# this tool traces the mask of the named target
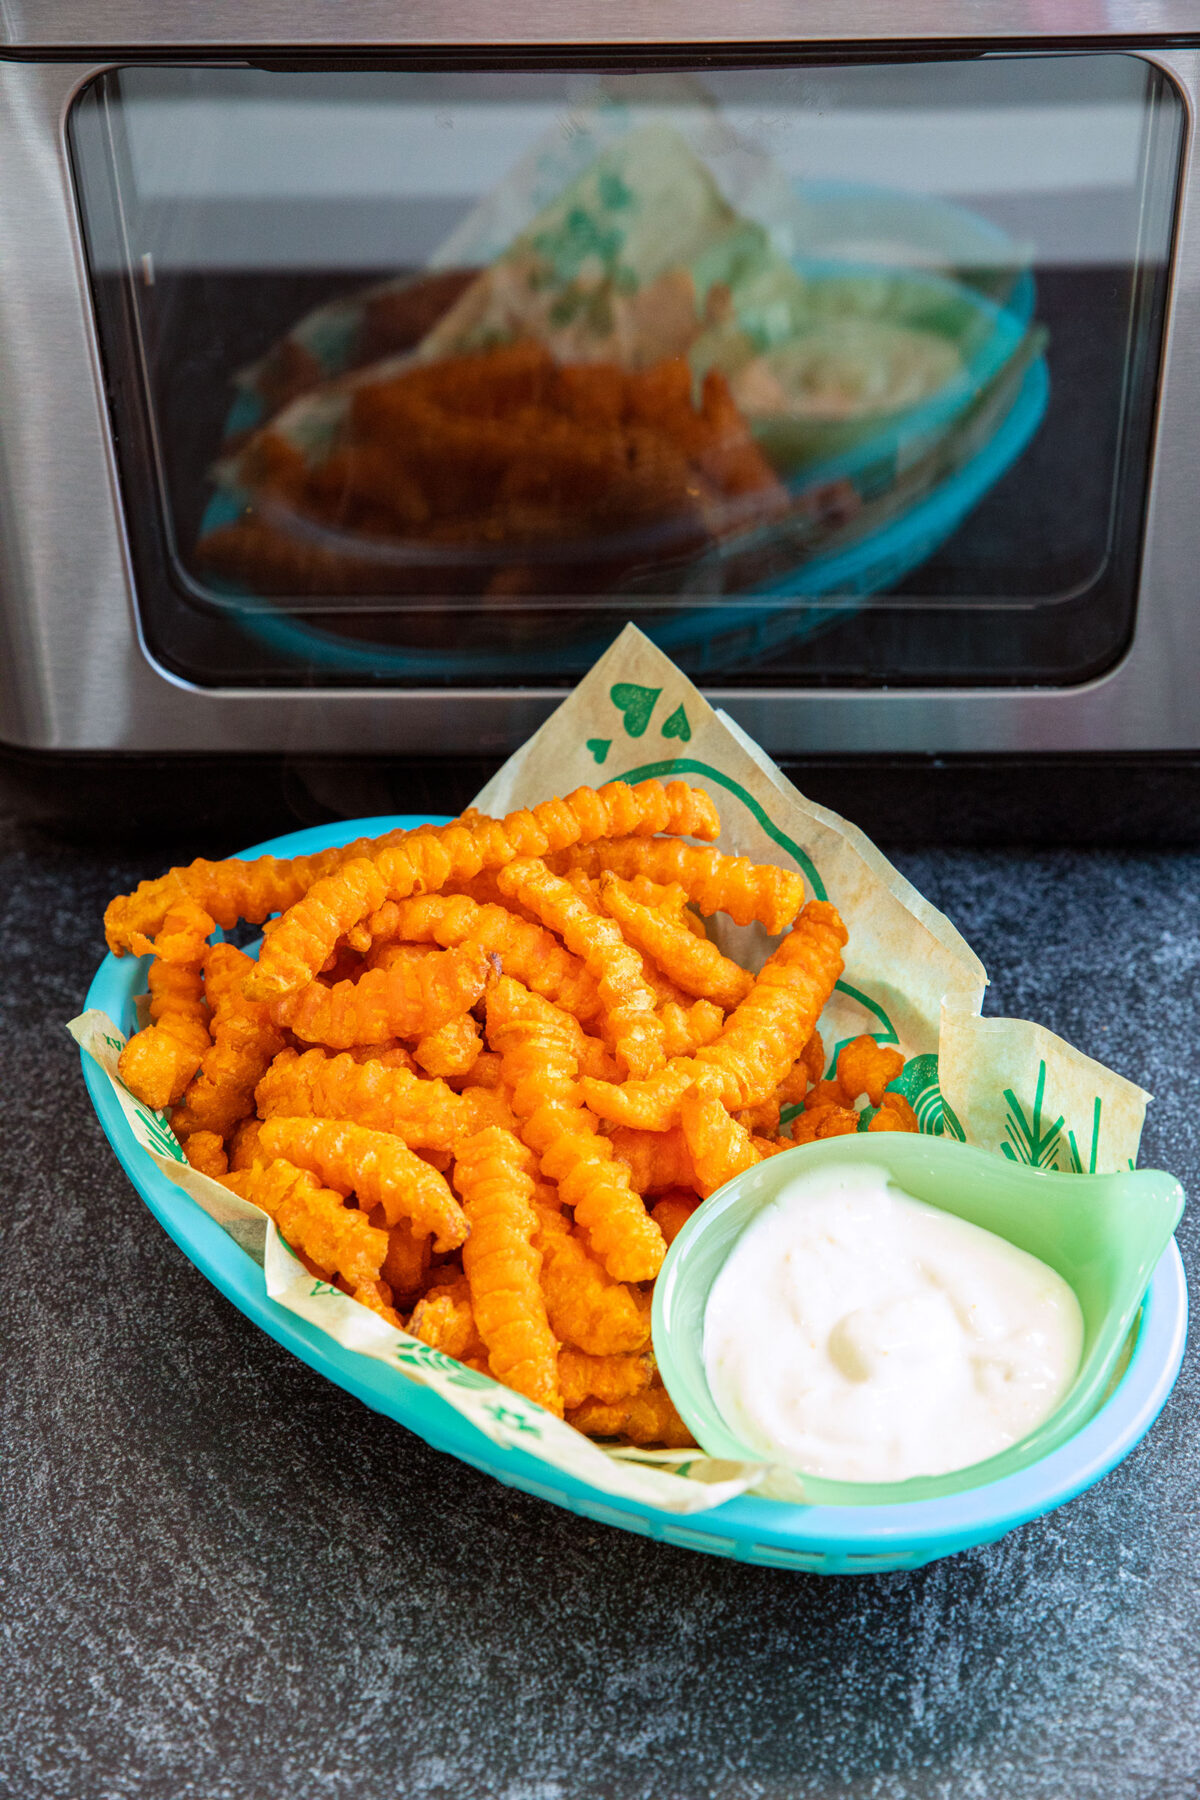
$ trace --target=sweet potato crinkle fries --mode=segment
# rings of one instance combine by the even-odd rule
[[[266,1211],[307,1267],[392,1323],[532,1398],[590,1435],[642,1445],[691,1442],[657,1375],[650,1343],[650,1291],[670,1242],[703,1200],[737,1173],[792,1145],[858,1130],[916,1130],[908,1103],[889,1091],[903,1057],[866,1036],[842,1048],[829,1075],[817,1023],[842,970],[846,931],[833,905],[805,899],[800,875],[712,849],[721,825],[709,795],[681,781],[585,788],[497,820],[476,813],[293,860],[193,862],[112,901],[104,924],[113,953],[150,954],[150,1024],[124,1047],[120,1074],[136,1097],[169,1114],[190,1163]],[[703,925],[717,911],[785,936],[756,977],[720,953]],[[210,936],[241,922],[265,927],[258,961]]]

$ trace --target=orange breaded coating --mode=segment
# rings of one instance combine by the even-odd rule
[[[476,1326],[487,1348],[489,1364],[495,1378],[561,1416],[562,1404],[558,1383],[558,1344],[551,1330],[540,1283],[541,1256],[533,1244],[538,1222],[531,1203],[535,1188],[533,1156],[514,1134],[499,1127],[490,1127],[466,1140],[456,1160],[454,1177],[471,1230],[462,1254]]]
[[[617,923],[597,916],[563,878],[553,875],[540,860],[530,859],[511,863],[498,877],[500,889],[534,912],[545,924],[561,936],[570,950],[581,958],[598,985],[607,1042],[630,1074],[645,1077],[663,1064],[662,1028],[655,1012],[655,999],[643,977],[640,957],[626,942]]]
[[[360,974],[375,969],[390,969],[401,963],[419,963],[434,952],[434,946],[429,944],[413,944],[384,941],[373,944],[361,962]]]
[[[868,1131],[900,1131],[919,1134],[919,1125],[916,1114],[910,1103],[900,1094],[884,1093],[880,1107],[867,1127]]]
[[[676,1121],[684,1093],[695,1085],[733,1110],[753,1106],[768,1098],[807,1042],[843,968],[842,951],[847,934],[838,913],[829,903],[812,901],[804,907],[796,924],[765,964],[746,999],[731,1014],[720,1037],[688,1058],[675,1060],[647,1081],[630,1081],[618,1086],[584,1078],[584,1094],[593,1112],[614,1122],[663,1131]]]
[[[393,1291],[394,1297],[405,1300],[416,1299],[424,1289],[431,1260],[432,1239],[428,1233],[417,1234],[406,1220],[402,1219],[388,1230],[388,1250],[383,1267],[383,1278]],[[381,1206],[371,1213],[371,1223],[382,1228],[386,1226],[386,1214]]]
[[[237,1124],[254,1111],[254,1090],[285,1043],[281,1032],[272,1022],[266,1005],[246,999],[242,988],[253,961],[231,944],[219,943],[208,950],[205,971],[206,990],[211,1010],[211,1044],[170,1123],[181,1140],[196,1131],[212,1131],[227,1139]]]
[[[448,1082],[461,1093],[466,1085],[491,1090],[499,1088],[501,1084],[501,1060],[498,1053],[482,1049],[471,1065],[469,1073],[466,1077],[447,1077]]]
[[[418,1068],[413,1055],[398,1039],[389,1039],[377,1044],[355,1045],[347,1052],[355,1062],[361,1064],[374,1063],[387,1068],[400,1068],[416,1073]]]
[[[815,1083],[821,1079],[824,1071],[824,1046],[820,1031],[815,1028],[799,1059],[811,1082]]]
[[[388,1247],[387,1233],[371,1226],[364,1213],[345,1207],[342,1195],[321,1186],[311,1174],[281,1159],[223,1177],[223,1184],[270,1215],[286,1241],[326,1272],[343,1276],[353,1289],[379,1280]]]
[[[567,1414],[568,1422],[591,1438],[623,1437],[638,1447],[658,1444],[668,1448],[684,1448],[694,1445],[694,1439],[674,1407],[665,1388],[658,1382],[628,1400],[611,1405],[592,1399]]]
[[[864,1091],[871,1105],[878,1107],[882,1102],[885,1088],[904,1068],[904,1055],[898,1048],[881,1045],[869,1035],[862,1035],[843,1047],[838,1056],[837,1076],[847,1103],[853,1103]]]
[[[719,1099],[708,1098],[693,1090],[684,1096],[681,1106],[681,1128],[695,1172],[699,1192],[705,1198],[745,1169],[755,1166],[761,1159],[746,1128],[733,1119]]]
[[[557,1339],[594,1356],[634,1353],[644,1348],[650,1341],[650,1295],[611,1278],[580,1232],[574,1229],[556,1198],[547,1201],[539,1196],[533,1201],[539,1224],[534,1242],[542,1256],[542,1283],[550,1325]]]
[[[669,1247],[692,1215],[702,1203],[698,1195],[683,1189],[673,1189],[658,1200],[652,1210],[651,1215],[659,1226]]]
[[[792,1128],[792,1143],[799,1144],[822,1140],[830,1137],[853,1134],[859,1129],[859,1115],[853,1109],[828,1101],[806,1111],[797,1117]]]
[[[837,1077],[816,1082],[806,1095],[804,1101],[804,1111],[810,1111],[831,1105],[846,1106],[850,1103]]]
[[[466,1276],[460,1275],[433,1286],[415,1306],[407,1327],[410,1334],[427,1344],[460,1361],[474,1360],[487,1354],[476,1325]]]
[[[488,991],[487,1022],[489,1042],[500,1051],[505,1085],[509,1089],[524,1141],[538,1154],[543,1175],[557,1182],[562,1200],[574,1208],[575,1216],[609,1273],[618,1280],[639,1281],[654,1279],[666,1253],[662,1237],[630,1184],[628,1167],[614,1158],[611,1143],[599,1135],[597,1121],[582,1104],[577,1077],[578,1063],[569,1016],[505,976]]]
[[[669,1002],[659,1007],[659,1015],[663,1029],[663,1049],[668,1058],[693,1055],[698,1049],[718,1038],[724,1028],[725,1016],[720,1006],[709,1000],[697,999],[688,1007]]]
[[[755,1135],[751,1135],[751,1142],[759,1157],[764,1159],[795,1147],[792,1140],[786,1136],[768,1138]]]
[[[509,911],[505,904],[480,904],[464,895],[431,894],[386,904],[374,918],[398,938],[432,941],[443,948],[456,948],[469,942],[500,959],[501,972],[509,974],[535,992],[554,1001],[585,1024],[599,1015],[601,1005],[597,984],[580,959],[562,946],[551,931]]]
[[[616,781],[598,789],[584,788],[509,815],[502,821],[482,820],[470,826],[455,824],[412,832],[405,841],[342,864],[336,873],[319,880],[286,912],[265,943],[248,990],[255,998],[272,998],[295,991],[311,980],[339,939],[389,899],[403,899],[415,892],[438,892],[452,880],[468,880],[485,870],[501,868],[517,858],[536,857],[603,837],[646,836],[669,831],[712,841],[721,830],[715,806],[704,792],[679,781],[664,784],[651,780],[632,786]]]
[[[421,1078],[406,1069],[356,1063],[351,1055],[329,1056],[321,1049],[302,1053],[283,1051],[255,1090],[260,1115],[310,1116],[345,1120],[401,1137],[410,1148],[452,1151],[462,1138],[485,1124],[504,1120],[503,1097],[471,1088],[459,1096],[441,1081]]]
[[[605,871],[598,880],[597,894],[604,880],[615,883],[633,902],[659,910],[665,910],[682,921],[695,935],[706,936],[703,920],[692,910],[686,890],[677,883],[662,884],[642,875],[625,878]]]
[[[394,1135],[342,1121],[309,1117],[272,1116],[262,1123],[258,1144],[268,1158],[281,1158],[317,1176],[324,1186],[355,1195],[364,1212],[381,1206],[389,1228],[406,1218],[418,1234],[434,1234],[436,1251],[447,1252],[462,1244],[468,1233],[467,1220],[444,1177]]]
[[[181,1142],[184,1153],[189,1165],[201,1173],[218,1178],[228,1173],[229,1163],[221,1136],[212,1131],[202,1130],[191,1134]]]
[[[463,1012],[420,1039],[415,1046],[413,1054],[415,1062],[430,1076],[442,1078],[468,1076],[482,1049],[482,1037],[479,1025],[469,1012]]]
[[[124,1084],[135,1097],[157,1110],[177,1103],[210,1047],[209,1014],[202,973],[214,920],[204,909],[185,895],[174,900],[164,912],[161,927],[153,945],[154,957],[148,976],[151,1024],[131,1037],[119,1055],[119,1073]]]
[[[591,1356],[567,1346],[558,1355],[558,1374],[563,1406],[572,1409],[578,1408],[591,1398],[610,1405],[622,1403],[646,1389],[651,1383],[654,1366],[652,1357],[646,1354]]]
[[[824,1047],[819,1031],[814,1031],[803,1051],[778,1085],[774,1097],[780,1108],[804,1104],[810,1086],[820,1083],[824,1069]]]
[[[235,1172],[251,1168],[257,1163],[265,1162],[266,1158],[259,1145],[261,1122],[258,1118],[246,1118],[236,1126],[229,1143],[229,1168]]]
[[[795,871],[725,855],[717,850],[685,844],[670,838],[642,839],[630,838],[583,845],[551,858],[551,866],[565,870],[577,868],[596,876],[606,870],[626,879],[644,875],[656,883],[681,885],[702,915],[723,912],[741,926],[758,920],[773,935],[789,928],[798,914],[804,899],[804,878]]]
[[[258,925],[296,902],[317,879],[332,872],[343,862],[400,841],[407,833],[401,828],[374,839],[365,838],[304,857],[282,860],[269,855],[250,862],[234,859],[215,862],[201,858],[187,866],[171,869],[166,875],[142,882],[133,894],[115,897],[106,911],[104,925],[109,948],[118,957],[130,950],[144,955],[150,938],[160,932],[169,908],[185,898],[201,906],[221,928],[230,929],[241,920]]]
[[[674,1188],[697,1188],[696,1172],[681,1128],[677,1126],[663,1132],[644,1131],[621,1126],[612,1128],[608,1135],[615,1155],[629,1166],[633,1188],[642,1195],[661,1193]]]
[[[480,1000],[492,968],[485,953],[471,945],[458,950],[433,953],[416,961],[404,960],[364,973],[357,982],[342,982],[329,989],[318,981],[275,1002],[271,1009],[275,1021],[306,1042],[322,1044],[338,1050],[391,1037],[422,1037],[439,1028]]]
[[[742,1125],[753,1135],[773,1136],[779,1131],[781,1107],[777,1089],[775,1094],[756,1106],[740,1110],[736,1115],[738,1123]]]
[[[728,1012],[745,998],[753,984],[753,976],[726,957],[705,937],[698,937],[682,923],[679,915],[642,904],[628,894],[620,880],[610,875],[601,878],[600,897],[605,911],[618,922],[628,942],[651,957],[668,978],[690,995],[714,1002]]]

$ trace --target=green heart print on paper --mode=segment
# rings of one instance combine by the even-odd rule
[[[662,690],[629,683],[617,683],[610,689],[610,697],[613,703],[623,714],[626,734],[632,738],[639,738],[645,733]]]
[[[590,752],[598,765],[604,764],[613,740],[607,739],[592,738],[585,741],[585,746]]]
[[[667,738],[677,738],[684,742],[689,741],[692,735],[689,721],[684,707],[681,703],[667,718],[662,727],[662,737]]]

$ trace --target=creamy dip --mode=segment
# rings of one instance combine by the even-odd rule
[[[711,1289],[704,1319],[704,1359],[713,1400],[742,1441],[802,1471],[832,1479],[884,1483],[957,1470],[995,1455],[1031,1432],[1062,1400],[1079,1366],[1084,1324],[1075,1293],[1053,1269],[994,1234],[916,1199],[894,1185],[884,1170],[864,1164],[812,1170],[791,1180],[739,1239]]]

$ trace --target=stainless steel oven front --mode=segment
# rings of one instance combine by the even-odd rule
[[[1200,47],[1195,0],[743,0],[585,0],[463,4],[239,0],[0,0],[0,742],[36,750],[501,753],[522,740],[628,619],[640,625],[772,752],[1200,751],[1200,171],[1194,126]]]

